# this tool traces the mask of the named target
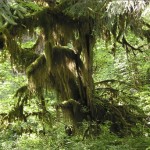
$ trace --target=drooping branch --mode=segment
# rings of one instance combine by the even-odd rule
[[[31,63],[39,56],[37,54],[31,51],[22,49],[17,43],[17,42],[14,37],[10,34],[9,33],[7,29],[4,34],[5,34],[6,38],[6,47],[11,55],[11,59],[13,64],[17,65],[18,67],[21,66],[26,69],[29,65]]]
[[[138,50],[140,52],[144,52],[139,48],[141,47],[136,48],[129,43],[126,39],[125,36],[123,36],[122,41],[123,48],[124,47],[128,47],[132,49],[130,50]]]

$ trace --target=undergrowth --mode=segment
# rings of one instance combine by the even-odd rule
[[[29,135],[27,133],[20,136],[14,133],[10,130],[1,131],[0,136],[0,150],[52,150],[149,150],[150,148],[150,137],[147,136],[147,134],[143,135],[135,136],[130,136],[122,138],[120,138],[115,135],[110,133],[108,129],[107,125],[103,125],[102,130],[99,136],[95,137],[94,136],[86,137],[83,141],[83,136],[81,135],[67,136],[64,131],[64,126],[59,124],[59,125],[53,127],[46,135],[38,134],[38,135],[34,133]]]

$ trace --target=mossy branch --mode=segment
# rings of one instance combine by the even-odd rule
[[[26,72],[29,78],[37,69],[38,71],[38,67],[39,69],[40,67],[45,65],[46,62],[45,57],[46,56],[42,55],[40,56],[33,62],[28,66]]]

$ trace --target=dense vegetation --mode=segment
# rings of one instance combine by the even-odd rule
[[[149,43],[150,39],[150,5],[148,1],[134,0],[130,1],[92,0],[35,0],[34,2],[29,0],[1,0],[0,5],[0,88],[0,149],[60,149],[64,150],[71,149],[77,150],[88,149],[102,150],[111,149],[139,149],[141,150],[150,149],[149,124],[150,126],[150,47]]]

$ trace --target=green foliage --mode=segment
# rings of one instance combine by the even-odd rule
[[[14,17],[10,9],[11,9],[9,5],[3,0],[0,2],[0,31],[5,27],[7,23],[9,23],[14,25],[18,24],[14,21]]]
[[[34,13],[41,10],[42,9],[39,5],[34,2],[26,1],[27,2],[21,1],[11,1],[5,2],[5,0],[2,0],[0,3],[0,32],[3,31],[8,24],[17,25],[17,20],[20,19],[24,19],[25,16],[31,15],[31,13]]]
[[[111,44],[107,46],[106,45],[105,41],[101,40],[103,41],[97,41],[97,42],[95,46],[94,53],[94,58],[93,73],[95,82],[97,82],[103,80],[115,79],[115,75],[114,60],[113,55],[111,53],[112,46]]]
[[[27,82],[25,76],[22,74],[18,74],[18,71],[17,73],[15,67],[13,68],[11,68],[10,60],[7,58],[5,61],[3,60],[3,63],[0,63],[0,90],[1,88],[0,93],[0,98],[1,102],[0,109],[0,113],[7,112],[11,109],[12,106],[13,108],[14,102],[15,102],[13,98],[14,96],[15,91],[23,84],[21,83],[25,83]],[[2,53],[0,53],[0,56],[1,60],[3,59],[2,55]]]
[[[125,1],[115,1],[109,2],[108,7],[107,5],[107,10],[110,16],[110,17],[114,15],[114,16],[125,13],[131,12],[131,13],[133,12],[137,14],[141,12],[141,10],[143,10],[146,4],[147,3],[143,0],[138,1],[134,0],[132,1],[127,1],[129,2]]]
[[[34,2],[27,1],[25,2],[21,2],[21,5],[27,9],[31,11],[29,12],[33,12],[40,11],[42,9],[39,5]]]
[[[47,150],[51,149],[70,150],[70,149],[75,150],[87,150],[91,149],[96,150],[107,150],[105,149],[112,150],[117,150],[121,149],[126,150],[126,149],[133,150],[138,150],[136,149],[144,150],[148,150],[149,146],[149,142],[150,138],[141,136],[139,137],[134,137],[120,138],[114,135],[109,133],[108,126],[109,125],[103,125],[102,130],[102,132],[98,137],[88,138],[83,141],[81,136],[77,135],[77,136],[70,137],[66,135],[65,136],[63,125],[59,123],[45,136],[33,134],[30,135],[24,134],[20,137],[14,134],[13,135],[11,131],[6,131],[2,133],[0,137],[1,145],[0,143],[1,150],[8,149],[6,150],[21,149],[26,150],[30,149],[37,150],[43,149]]]
[[[144,10],[142,14],[142,18],[148,23],[150,22],[150,18],[149,20],[150,16],[150,11],[149,7],[150,9],[150,5],[148,5],[145,10]]]
[[[93,149],[97,150],[114,149],[127,149],[132,150],[140,149],[142,150],[149,149],[149,115],[150,110],[149,101],[150,66],[149,55],[149,11],[145,1],[101,1],[97,0],[91,1],[60,0],[52,4],[46,0],[38,0],[33,2],[20,0],[8,2],[0,1],[0,31],[7,47],[9,54],[4,51],[1,53],[0,76],[0,122],[0,149],[54,149],[67,150]],[[64,127],[69,124],[72,124],[76,131],[72,136],[66,135]],[[81,122],[76,122],[75,119],[81,118]],[[26,73],[28,77],[28,83],[24,76]],[[56,92],[50,92],[53,88]],[[11,60],[7,56],[11,55]],[[95,43],[94,51],[92,48]],[[71,49],[66,46],[69,45]]]

